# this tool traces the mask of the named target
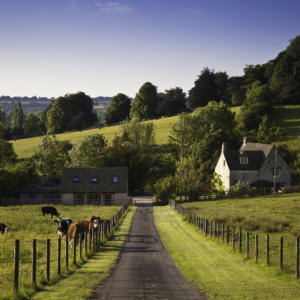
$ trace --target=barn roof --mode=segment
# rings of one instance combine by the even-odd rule
[[[128,167],[103,167],[101,168],[64,168],[63,171],[62,184],[61,189],[63,193],[90,193],[88,192],[95,193],[106,193],[104,192],[113,193],[128,193]]]

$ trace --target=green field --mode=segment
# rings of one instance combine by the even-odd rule
[[[287,143],[300,154],[300,105],[296,105],[292,106],[281,106],[275,107],[274,114],[275,118],[280,126],[284,129],[284,138],[275,144]],[[116,126],[110,126],[106,127],[73,132],[64,133],[55,135],[58,140],[69,140],[73,145],[77,143],[85,137],[92,134],[99,133],[103,134],[110,144],[115,135],[120,134],[120,126]],[[42,137],[36,137],[34,138],[20,139],[12,142],[15,150],[19,158],[28,157],[32,156],[41,143]],[[175,117],[169,117],[153,120],[155,130],[156,142],[158,144],[163,144],[167,143],[172,125],[176,122],[178,117],[174,116]],[[233,107],[232,109],[235,113],[239,111],[240,107]]]
[[[70,141],[73,145],[77,143],[85,137],[92,134],[99,133],[103,134],[110,144],[115,135],[120,134],[120,125],[110,126],[104,127],[100,129],[99,128],[80,131],[64,133],[54,135],[59,141],[66,140]],[[14,141],[12,141],[14,149],[19,158],[29,157],[33,155],[38,148],[42,141],[42,137],[35,137],[33,138],[21,139]],[[164,118],[153,120],[155,130],[156,142],[159,144],[164,144],[168,142],[168,139],[172,125],[176,122],[178,116],[173,116],[175,117]]]
[[[256,233],[259,237],[259,262],[265,265],[266,259],[266,234],[270,235],[270,259],[271,265],[278,269],[279,263],[279,243],[280,237],[284,237],[284,271],[287,273],[294,273],[296,257],[295,255],[296,245],[295,241],[297,236],[300,236],[300,193],[284,194],[276,196],[264,196],[249,198],[226,199],[213,201],[205,201],[186,203],[182,206],[188,208],[195,212],[200,216],[207,219],[236,228],[236,232],[241,228],[243,232],[243,253],[245,253],[245,239],[246,231],[250,231],[250,246],[251,250],[250,257],[254,258],[254,237]]]
[[[293,275],[285,273],[281,274],[276,268],[268,267],[260,263],[256,265],[252,260],[245,261],[245,256],[232,251],[230,247],[226,246],[222,243],[207,238],[193,225],[184,220],[182,216],[169,207],[154,207],[154,217],[157,228],[161,238],[166,248],[170,253],[176,264],[186,278],[194,284],[198,289],[206,294],[211,299],[230,300],[253,299],[289,299],[293,300],[300,299],[300,282],[295,279]]]
[[[31,266],[32,240],[37,238],[37,280],[40,285],[45,280],[46,266],[46,239],[51,239],[51,280],[54,281],[58,278],[55,276],[57,265],[56,261],[57,249],[57,225],[54,221],[56,217],[52,218],[48,215],[44,216],[41,213],[41,205],[25,205],[23,206],[0,207],[0,222],[9,225],[11,231],[6,235],[0,235],[0,286],[1,294],[0,299],[11,299],[13,292],[12,290],[13,286],[13,272],[14,242],[18,238],[20,241],[20,293],[25,293],[32,292],[30,281],[31,279]],[[74,220],[85,219],[89,219],[93,215],[99,216],[103,219],[110,219],[113,215],[117,213],[120,207],[116,206],[107,207],[95,206],[71,206],[55,205],[61,217],[69,217]],[[72,255],[70,250],[70,268],[68,272],[62,263],[62,268],[63,276],[75,270],[71,263],[72,261]],[[62,262],[64,262],[65,256],[64,251],[62,251]],[[66,248],[64,239],[62,242],[62,249]]]

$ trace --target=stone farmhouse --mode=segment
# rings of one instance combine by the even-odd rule
[[[86,204],[103,205],[121,205],[128,201],[128,171],[127,167],[104,167],[100,168],[64,168],[61,182],[56,180],[51,180],[39,186],[23,188],[21,192],[20,199],[21,203],[59,203],[72,205],[77,204],[82,205]]]
[[[250,187],[253,187],[265,189],[269,189],[273,188],[275,183],[276,189],[280,188],[290,186],[291,182],[290,168],[280,155],[274,145],[247,142],[247,138],[243,138],[243,143],[239,150],[232,150],[230,151],[226,149],[226,146],[223,142],[221,153],[214,172],[219,175],[225,189],[228,190],[238,182],[246,184]]]

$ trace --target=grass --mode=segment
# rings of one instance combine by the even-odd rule
[[[13,271],[14,243],[15,239],[20,239],[20,275],[19,279],[20,289],[20,294],[27,294],[32,292],[32,287],[30,283],[31,275],[31,266],[32,240],[37,238],[37,279],[39,287],[45,281],[46,267],[46,240],[48,237],[51,241],[51,279],[53,283],[57,280],[56,273],[57,264],[56,260],[57,246],[57,225],[49,215],[41,216],[41,205],[26,205],[22,206],[0,207],[0,222],[11,226],[11,231],[6,235],[0,236],[0,287],[1,293],[0,299],[11,299],[13,292]],[[62,217],[70,217],[74,220],[83,219],[88,219],[93,215],[97,215],[104,219],[110,219],[121,208],[116,206],[107,207],[93,206],[69,206],[57,205],[55,206]],[[70,272],[73,272],[76,268],[72,265],[68,272],[62,263],[64,277]],[[66,252],[62,251],[62,262],[64,262]],[[72,255],[70,250],[70,256],[69,261],[72,262]],[[62,250],[65,246],[64,239],[62,242]]]
[[[243,245],[245,245],[245,231],[250,231],[250,237],[251,257],[254,258],[254,237],[256,233],[259,237],[259,261],[264,264],[266,260],[266,234],[270,233],[270,253],[271,264],[278,270],[279,262],[279,243],[280,237],[284,237],[284,271],[287,273],[294,273],[296,257],[295,252],[295,242],[296,236],[300,236],[300,193],[284,194],[274,196],[270,195],[251,198],[245,198],[227,199],[211,201],[205,201],[186,203],[182,205],[194,211],[201,217],[223,224],[236,227],[238,232],[240,227],[244,232],[243,237]]]
[[[275,270],[260,264],[256,265],[251,260],[246,262],[244,256],[238,254],[234,254],[229,248],[221,244],[206,238],[191,224],[187,222],[176,212],[169,207],[154,207],[154,217],[156,225],[162,240],[165,246],[170,253],[176,264],[186,278],[190,281],[200,290],[206,293],[210,299],[234,300],[235,299],[300,299],[299,291],[300,283],[291,276],[286,274],[281,275]]]
[[[113,267],[116,266],[121,250],[130,229],[131,221],[135,211],[135,207],[132,207],[118,229],[114,234],[111,240],[106,242],[100,249],[100,251],[95,253],[92,258],[73,274],[70,276],[60,281],[56,284],[51,286],[44,286],[43,290],[35,295],[32,299],[62,299],[66,300],[81,299],[86,299],[92,295],[95,287],[99,285],[101,281],[108,277]]]
[[[120,134],[121,128],[120,124],[113,126],[109,126],[101,128],[97,128],[93,129],[57,134],[55,136],[59,141],[66,140],[70,141],[74,145],[80,141],[87,136],[92,134],[99,133],[103,134],[107,140],[109,144],[110,144],[114,137],[116,135]],[[38,146],[41,145],[42,139],[44,137],[33,137],[35,138],[20,139],[12,142],[15,151],[19,159],[20,158],[30,157],[38,150]],[[155,130],[156,142],[159,144],[163,144],[168,143],[168,139],[172,125],[176,122],[178,116],[173,116],[175,117],[164,118],[153,120]]]

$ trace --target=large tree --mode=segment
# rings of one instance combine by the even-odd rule
[[[106,113],[106,122],[107,124],[114,123],[118,123],[129,118],[131,102],[130,98],[124,94],[120,93],[115,96],[114,96]]]
[[[156,114],[159,116],[169,116],[176,115],[182,112],[186,111],[186,96],[182,89],[178,87],[177,87],[165,91],[164,93],[160,93],[159,96],[159,101],[156,110]]]
[[[42,122],[40,118],[34,114],[31,113],[27,115],[24,122],[24,135],[28,137],[32,137],[41,135],[44,133],[43,130],[43,126]]]
[[[42,144],[40,145],[38,150],[36,154],[35,153],[35,158],[39,172],[46,178],[61,177],[63,168],[67,166],[70,162],[69,152],[73,146],[67,141],[59,141],[54,137],[45,136],[42,140]]]
[[[107,143],[104,136],[100,134],[94,134],[86,137],[80,142],[74,146],[70,152],[71,166],[78,167],[100,167],[105,166],[105,158],[107,147]]]
[[[300,36],[298,36],[292,40],[289,46],[285,51],[281,52],[273,62],[274,63],[272,76],[270,82],[270,87],[272,91],[277,96],[275,102],[285,104],[300,104]]]
[[[147,82],[142,85],[135,97],[131,107],[130,114],[131,119],[144,120],[151,119],[151,118],[155,117],[156,113],[155,112],[158,102],[158,100],[157,87],[152,84],[153,83]]]
[[[0,139],[0,167],[2,167],[6,164],[8,163],[15,162],[17,157],[12,144],[6,140]]]
[[[91,98],[82,92],[79,92],[75,94],[68,94],[63,97],[57,98],[51,105],[51,106],[47,112],[47,119],[46,123],[47,131],[49,134],[62,132],[68,130],[80,130],[95,125],[97,121],[97,115],[93,111],[93,103]]]
[[[193,88],[189,91],[189,95],[187,101],[187,105],[189,109],[193,110],[198,107],[208,105],[206,104],[210,101],[216,101],[218,96],[217,95],[217,91],[215,81],[215,74],[214,70],[210,70],[207,66],[201,72],[201,73],[198,77]]]

